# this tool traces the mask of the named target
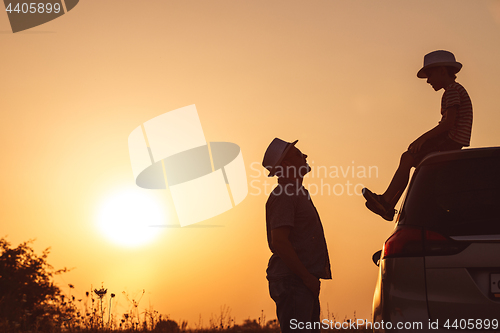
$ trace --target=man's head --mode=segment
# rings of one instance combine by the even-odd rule
[[[302,178],[310,169],[305,160],[307,156],[303,154],[295,146],[298,140],[291,142],[287,142],[277,138],[275,138],[268,147],[265,153],[262,164],[269,172],[269,178],[275,175],[281,178],[295,178],[299,177]]]
[[[307,155],[303,154],[297,147],[293,146],[287,153],[280,165],[276,174],[280,178],[290,178],[288,179],[303,178],[308,172],[312,171],[310,167],[307,163]]]

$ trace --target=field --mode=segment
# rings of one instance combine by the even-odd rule
[[[153,309],[143,309],[139,307],[144,291],[138,299],[130,298],[124,291],[123,294],[129,303],[128,310],[120,314],[116,313],[116,295],[103,286],[86,291],[83,298],[74,297],[75,285],[59,286],[54,283],[53,276],[69,271],[65,268],[56,270],[47,262],[49,249],[44,250],[41,255],[36,254],[31,246],[33,241],[27,241],[14,247],[5,239],[0,239],[0,333],[39,333],[80,332],[84,333],[99,332],[153,332],[176,333],[213,333],[217,332],[238,333],[248,332],[277,333],[281,331],[277,319],[267,320],[263,312],[258,319],[245,319],[242,324],[237,324],[231,314],[231,309],[225,305],[220,307],[220,314],[210,316],[208,326],[204,326],[201,316],[199,322],[190,325],[185,321],[177,322]],[[326,332],[369,332],[356,317],[339,319],[331,315],[328,304],[321,315],[321,331]]]

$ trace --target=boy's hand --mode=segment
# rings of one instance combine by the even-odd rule
[[[421,148],[427,139],[425,137],[421,136],[412,143],[409,145],[408,150],[412,153],[417,153]]]

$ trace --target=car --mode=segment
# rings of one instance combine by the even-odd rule
[[[500,147],[467,149],[429,154],[416,168],[396,221],[395,229],[385,242],[382,250],[374,254],[373,259],[380,268],[373,299],[371,328],[376,332],[439,332],[462,331],[473,332],[500,331]]]

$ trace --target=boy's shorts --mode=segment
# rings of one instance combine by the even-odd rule
[[[459,150],[464,146],[448,137],[448,131],[439,135],[424,142],[424,143],[420,149],[417,153],[413,153],[408,150],[408,153],[414,158],[414,162],[413,166],[415,167],[423,160],[425,156],[431,153],[436,152],[446,151],[453,150]]]

